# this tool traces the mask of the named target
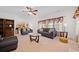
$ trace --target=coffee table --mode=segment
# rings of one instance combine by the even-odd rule
[[[29,33],[31,43],[33,41],[34,41],[38,43],[39,43],[39,36],[42,34],[34,33]]]

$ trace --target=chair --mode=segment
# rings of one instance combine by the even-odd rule
[[[60,32],[59,40],[64,43],[68,43],[68,38],[67,40],[68,34],[68,32]]]

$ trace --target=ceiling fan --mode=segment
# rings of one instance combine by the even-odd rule
[[[76,19],[78,16],[79,18],[79,6],[78,6],[74,14],[73,18]]]
[[[26,6],[23,11],[28,13],[30,15],[37,15],[38,10],[33,7],[29,6]]]

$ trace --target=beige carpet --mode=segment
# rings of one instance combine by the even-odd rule
[[[60,42],[58,38],[57,37],[53,39],[48,38],[41,36],[40,37],[39,43],[34,42],[36,41],[30,42],[29,35],[16,35],[18,38],[18,48],[14,51],[19,52],[25,52],[23,51],[28,52],[28,51],[30,52],[34,51],[32,52],[47,52],[51,51],[55,52],[53,51],[58,52],[59,50],[59,52],[63,51],[65,51],[63,52],[68,51],[69,44],[64,43]]]
[[[18,38],[18,48],[14,51],[12,52],[65,52],[72,51],[77,51],[78,50],[79,52],[79,48],[76,50],[75,50],[73,48],[73,43],[72,42],[67,44],[65,43],[60,42],[58,38],[57,37],[53,39],[48,38],[46,37],[40,36],[40,38],[39,43],[34,42],[36,41],[30,42],[29,35],[16,35]],[[76,45],[74,45],[74,48],[76,49],[75,46],[78,46]]]

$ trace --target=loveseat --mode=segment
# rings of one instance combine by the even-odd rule
[[[33,32],[33,30],[29,28],[30,29],[24,28],[22,28],[20,32],[21,32],[21,35],[25,35],[29,33]]]
[[[49,38],[53,38],[52,39],[57,36],[57,30],[56,32],[55,28],[40,28],[42,29],[38,29],[37,32],[41,34],[41,35]]]

